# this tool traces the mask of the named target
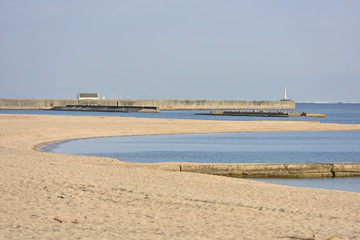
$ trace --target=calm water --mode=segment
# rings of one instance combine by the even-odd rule
[[[189,162],[212,163],[259,163],[266,162],[275,163],[298,162],[360,162],[360,131],[329,131],[320,132],[282,132],[228,133],[194,134],[159,135],[97,138],[75,140],[61,143],[62,144],[53,144],[43,147],[43,150],[52,152],[85,155],[102,156],[116,158],[122,161],[151,163],[160,162]]]
[[[52,144],[42,147],[43,151],[62,153],[98,156],[116,158],[122,161],[151,163],[156,162],[190,162],[213,163],[251,163],[268,162],[272,163],[287,162],[360,162],[360,131],[344,131],[326,132],[276,132],[254,133],[229,133],[162,135],[98,138],[82,139]],[[360,192],[360,178],[328,178],[326,179],[260,179],[263,181],[292,186],[330,189]]]
[[[360,193],[360,177],[352,177],[348,178],[334,178],[328,179],[330,178],[308,179],[262,179],[259,181],[262,181],[270,183],[279,184],[289,186],[301,187],[312,188],[325,189],[336,190],[356,192]],[[254,180],[258,180],[260,179],[252,179]]]
[[[252,163],[259,162],[360,162],[360,131],[343,131],[339,132],[292,132],[250,133],[204,134],[195,134],[127,137],[103,138],[77,140],[43,146],[43,151],[112,157],[122,161],[145,162],[167,162],[171,161],[182,162]],[[210,111],[164,111],[160,113],[107,113],[83,112],[35,111],[22,111],[0,110],[0,113],[62,115],[113,116],[158,118],[193,119],[246,121],[253,120],[314,121],[349,124],[360,124],[360,104],[316,104],[296,103],[296,112],[326,113],[326,118],[261,118],[247,117],[194,115],[194,113],[202,113]],[[262,180],[275,183],[294,186],[333,189],[360,192],[360,178],[334,178],[329,179],[270,179]]]

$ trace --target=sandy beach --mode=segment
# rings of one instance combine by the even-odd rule
[[[288,187],[249,180],[193,173],[152,170],[145,164],[136,164],[121,162],[115,159],[39,152],[35,149],[43,144],[60,140],[95,137],[161,134],[272,131],[323,131],[360,130],[360,125],[329,124],[316,122],[266,121],[255,121],[251,122],[130,118],[122,117],[82,116],[14,115],[2,114],[0,121],[0,239],[360,239],[360,194],[340,191]]]

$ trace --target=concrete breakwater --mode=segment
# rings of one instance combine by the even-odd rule
[[[156,107],[152,107],[124,106],[107,106],[95,105],[97,106],[89,105],[68,105],[64,107],[60,106],[59,106],[51,108],[50,110],[59,111],[72,111],[103,112],[134,112],[153,113],[158,113],[159,109]]]
[[[205,115],[226,116],[243,116],[264,117],[308,117],[325,118],[326,114],[320,113],[306,113],[308,112],[297,113],[293,112],[289,113],[281,111],[274,112],[270,112],[261,110],[262,111],[212,111],[209,113],[205,113],[195,114],[198,115]]]
[[[125,106],[152,107],[156,107],[160,110],[295,110],[295,101],[268,101],[246,100],[91,100],[83,99],[85,100],[69,99],[0,99],[0,109],[4,110],[9,109],[13,109],[17,110],[21,109],[28,110],[41,110],[39,109],[49,110],[54,107],[64,107],[68,105],[111,106]]]
[[[179,165],[151,165],[148,167],[163,170],[200,173],[207,174],[243,178],[312,178],[335,177],[349,177],[360,176],[360,163],[288,163],[284,164],[282,163],[276,164],[270,163],[236,164],[195,164],[186,163]]]

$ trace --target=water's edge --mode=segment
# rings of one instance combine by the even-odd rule
[[[194,164],[185,162],[178,165],[174,165],[166,166],[166,163],[156,164],[145,164],[150,168],[166,170],[189,172],[196,172],[234,177],[262,177],[255,180],[284,185],[302,187],[318,188],[347,191],[360,192],[359,187],[352,187],[355,185],[360,186],[360,177],[348,178],[348,176],[360,176],[360,163],[272,163],[236,164],[232,163],[212,164]],[[74,144],[77,140],[65,140],[41,146],[38,150],[48,152],[60,152],[56,150],[64,144]],[[87,139],[80,139],[80,141],[89,140],[105,140],[110,138],[91,138]],[[137,136],[136,139],[138,142],[138,138],[147,138],[150,136]],[[304,177],[314,177],[317,179],[304,179]],[[127,137],[115,137],[118,138],[129,138]],[[302,179],[293,179],[299,177]],[[340,176],[345,178],[337,178]],[[156,137],[162,137],[160,135]],[[292,179],[286,179],[290,177]],[[281,175],[279,179],[279,174]],[[332,177],[337,176],[336,178]]]

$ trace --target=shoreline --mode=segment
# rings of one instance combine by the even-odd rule
[[[289,187],[241,179],[185,172],[174,172],[153,170],[143,166],[107,158],[49,153],[36,151],[34,147],[40,144],[68,139],[95,137],[161,134],[257,131],[323,131],[360,130],[360,125],[348,125],[305,122],[258,121],[254,122],[129,118],[122,117],[22,115],[0,114],[0,144],[1,182],[0,197],[2,214],[0,218],[0,238],[9,239],[35,238],[40,239],[71,238],[106,239],[125,238],[176,238],[180,239],[199,238],[238,238],[242,236],[252,239],[282,239],[306,238],[325,239],[331,237],[341,239],[355,239],[360,236],[359,225],[360,193]]]
[[[214,175],[239,178],[301,178],[322,178],[355,177],[360,177],[360,162],[269,162],[247,163],[218,163],[182,162],[151,162],[147,163],[141,162],[132,162],[122,161],[122,162],[145,167],[145,168],[179,172],[189,172]],[[33,149],[36,151],[48,153],[54,153],[48,150],[54,147],[49,145],[57,145],[72,141],[80,140],[82,139],[68,139],[49,143],[36,145]],[[100,138],[98,137],[81,138],[84,139],[89,139]],[[81,155],[79,154],[70,154],[73,155]]]
[[[166,171],[185,172],[189,172],[223,176],[239,178],[318,178],[353,177],[360,177],[360,162],[276,162],[239,163],[229,162],[225,162],[221,163],[213,162],[202,163],[198,162],[129,162],[125,161],[125,163],[147,167],[151,169],[158,169]],[[107,138],[105,137],[88,137],[90,138],[73,139],[69,139],[37,145],[33,149],[40,152],[55,153],[50,150],[55,145],[61,144],[72,141],[99,138]],[[197,135],[202,133],[193,133]],[[82,154],[74,154],[78,156]]]

